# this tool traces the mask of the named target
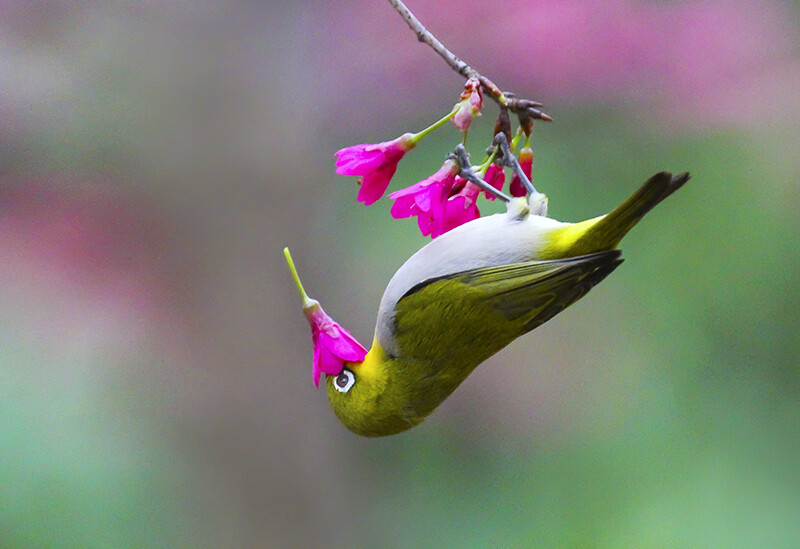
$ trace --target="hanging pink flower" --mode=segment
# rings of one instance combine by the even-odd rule
[[[390,194],[390,198],[395,201],[391,209],[391,216],[397,219],[414,216],[418,216],[418,224],[423,235],[430,235],[434,237],[442,234],[447,200],[454,185],[459,168],[455,161],[448,159],[436,173],[422,181],[404,189]]]
[[[482,89],[479,81],[474,78],[469,78],[465,85],[465,89],[460,98],[459,108],[452,120],[455,126],[462,131],[466,131],[469,127],[474,117],[480,116],[482,108]]]
[[[491,164],[487,169],[484,178],[485,181],[498,190],[502,190],[505,180],[505,173],[502,167],[496,164]],[[496,198],[492,193],[485,192],[486,197],[491,200],[495,200]]]
[[[338,375],[344,367],[344,362],[362,362],[367,354],[367,350],[347,331],[326,314],[316,300],[310,300],[308,305],[304,306],[304,312],[311,326],[314,349],[314,354],[312,375],[315,386],[319,386],[319,381],[322,373],[329,375]]]
[[[367,205],[373,204],[384,194],[395,171],[399,162],[407,152],[416,146],[415,134],[407,133],[394,140],[375,144],[364,144],[356,145],[342,149],[336,152],[336,173],[343,175],[354,175],[361,176],[358,200]]]
[[[432,238],[436,238],[454,228],[479,217],[480,213],[476,201],[481,192],[479,187],[458,176],[454,178],[452,184],[445,184],[439,188],[433,184],[425,185],[426,181],[435,178],[442,170],[427,180],[393,194],[389,197],[397,199],[391,211],[394,218],[416,216],[421,233]],[[449,191],[443,202],[433,205],[436,201],[441,200],[442,193],[446,192],[449,187]]]
[[[519,153],[519,162],[522,170],[530,181],[532,175],[533,151],[528,147],[523,147]],[[521,179],[515,173],[512,178],[509,189],[510,194],[515,197],[523,197],[527,195],[527,189]]]
[[[288,248],[284,248],[284,253],[289,269],[292,274],[303,304],[303,312],[311,326],[314,351],[312,377],[315,385],[318,386],[321,374],[338,375],[343,370],[345,362],[363,362],[368,351],[347,331],[343,328],[324,312],[318,301],[310,298],[303,287]]]
[[[480,217],[480,213],[476,201],[482,190],[472,183],[462,179],[464,185],[460,190],[449,197],[446,204],[444,215],[444,220],[441,226],[441,233],[435,234],[433,230],[431,232],[432,239],[476,218]]]

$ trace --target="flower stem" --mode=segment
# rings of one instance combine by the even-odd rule
[[[426,44],[442,57],[449,66],[459,74],[466,78],[474,78],[479,81],[483,89],[498,105],[505,106],[522,118],[529,119],[539,119],[547,121],[552,121],[551,117],[538,109],[542,103],[516,97],[512,94],[503,91],[493,82],[481,74],[451,52],[430,32],[422,24],[401,0],[388,0],[391,5],[401,16],[416,35],[419,41]]]
[[[288,247],[285,247],[283,250],[289,269],[292,275],[300,295],[301,299],[303,302],[303,308],[305,309],[313,304],[313,300],[307,294],[301,282]]]
[[[428,127],[415,134],[412,135],[411,139],[415,144],[423,137],[434,130],[446,123],[455,115],[458,110],[458,104],[452,110],[452,111],[445,116]]]
[[[517,146],[519,141],[523,134],[522,129],[520,128],[519,127],[517,133],[512,140],[510,147],[511,151],[516,151]],[[526,147],[529,142],[530,141],[526,140]]]
[[[491,154],[487,156],[485,160],[480,164],[475,172],[478,175],[482,178],[485,174],[489,167],[494,161],[497,155],[497,147],[493,147]]]

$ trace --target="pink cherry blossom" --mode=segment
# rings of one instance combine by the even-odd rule
[[[505,173],[502,167],[496,164],[491,164],[487,169],[484,178],[485,181],[498,190],[502,190],[505,180]],[[485,196],[492,201],[496,199],[494,195],[488,192],[484,191]]]
[[[479,82],[476,78],[472,78],[466,81],[464,93],[463,91],[461,95],[461,100],[458,110],[452,120],[455,126],[462,131],[466,131],[469,127],[474,117],[480,116],[482,108],[482,90]]]
[[[523,147],[519,153],[519,162],[523,171],[530,181],[532,174],[533,152],[531,148],[527,147]],[[523,197],[527,195],[527,190],[521,179],[514,173],[509,189],[510,194],[515,197]]]
[[[448,198],[445,209],[443,221],[441,225],[441,233],[435,234],[433,230],[431,232],[432,239],[474,219],[480,217],[480,212],[477,206],[476,201],[482,190],[472,183],[462,180],[464,184],[460,190]]]
[[[413,134],[407,133],[394,140],[375,144],[364,144],[356,145],[342,149],[336,152],[336,173],[343,175],[355,175],[362,176],[360,183],[361,187],[358,194],[358,200],[369,206],[377,201],[385,192],[393,175],[397,169],[397,165],[404,155],[416,145]]]
[[[397,219],[414,216],[418,216],[418,225],[423,235],[430,235],[434,238],[444,232],[443,227],[446,212],[447,200],[453,188],[459,168],[455,161],[448,159],[437,172],[424,180],[409,187],[390,194],[390,198],[395,201],[391,209],[391,216]]]
[[[338,375],[344,367],[344,362],[362,362],[367,354],[367,350],[347,331],[326,314],[316,300],[309,300],[309,306],[304,307],[304,312],[311,326],[314,349],[314,354],[312,375],[315,386],[319,386],[319,381],[322,373],[329,375]]]
[[[456,175],[457,166],[449,159],[436,174],[419,183],[390,195],[395,201],[391,212],[393,217],[398,218],[416,216],[421,233],[432,238],[436,238],[454,228],[479,217],[480,213],[476,201],[481,192],[481,188]]]

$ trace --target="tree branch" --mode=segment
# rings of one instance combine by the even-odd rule
[[[424,43],[431,47],[452,69],[465,78],[474,78],[479,81],[484,92],[490,97],[502,108],[506,108],[515,113],[520,119],[520,123],[524,126],[528,125],[531,120],[536,119],[552,121],[551,117],[538,109],[542,104],[535,101],[516,98],[513,93],[503,91],[492,81],[481,74],[451,52],[430,32],[422,24],[401,0],[388,0],[391,5],[401,16],[416,35],[419,41]]]

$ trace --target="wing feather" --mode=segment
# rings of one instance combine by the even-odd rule
[[[579,299],[615,269],[622,261],[619,251],[614,250],[582,256],[546,261],[534,261],[470,270],[425,280],[408,290],[397,303],[393,326],[397,348],[402,355],[419,359],[448,362],[457,361],[481,362],[521,335],[542,324]]]

